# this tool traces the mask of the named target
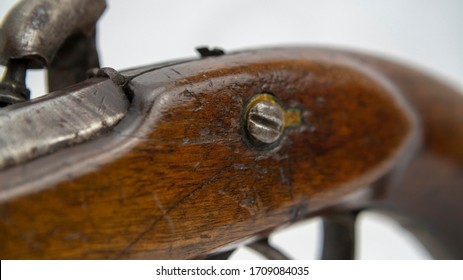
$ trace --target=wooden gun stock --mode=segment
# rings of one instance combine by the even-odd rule
[[[387,60],[350,52],[317,48],[283,48],[247,51],[156,67],[122,72],[125,82],[121,88],[132,98],[127,113],[116,125],[89,140],[58,149],[39,157],[0,170],[0,258],[5,259],[110,259],[154,258],[169,259],[202,258],[253,237],[264,237],[276,228],[303,219],[321,215],[327,217],[327,224],[336,223],[336,217],[352,215],[366,209],[376,209],[390,214],[415,234],[436,258],[463,258],[463,115],[463,96],[447,85],[421,72]],[[263,95],[283,111],[285,117],[276,140],[270,143],[255,141],[248,125],[250,104]],[[263,130],[275,124],[275,120],[256,117]],[[336,247],[337,241],[327,238],[324,247]],[[9,110],[29,104],[11,105]],[[108,78],[98,78],[101,83],[108,82]],[[343,258],[334,253],[331,258]]]

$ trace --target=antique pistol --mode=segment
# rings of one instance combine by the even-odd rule
[[[199,48],[200,57],[145,66],[123,71],[100,67],[95,46],[95,24],[105,7],[104,1],[39,0],[19,2],[6,17],[0,32],[0,61],[7,67],[0,87],[0,256],[4,259],[168,259],[227,258],[239,244],[246,244],[269,258],[286,258],[267,242],[272,230],[320,215],[324,228],[322,259],[351,259],[354,255],[356,216],[363,210],[374,209],[392,217],[417,237],[436,259],[463,259],[463,96],[453,88],[426,73],[389,60],[353,52],[331,49],[303,47],[263,49],[226,53],[219,49]],[[31,100],[25,81],[26,72],[32,68],[47,68],[50,94]]]

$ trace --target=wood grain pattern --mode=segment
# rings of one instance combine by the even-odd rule
[[[99,138],[0,172],[0,258],[56,258],[60,259],[147,258],[177,259],[202,257],[222,248],[298,220],[322,213],[391,205],[406,212],[408,203],[390,197],[403,196],[402,191],[386,192],[380,188],[398,190],[390,184],[374,184],[382,178],[398,177],[397,173],[409,159],[420,152],[422,107],[433,107],[432,100],[420,102],[422,93],[439,82],[393,63],[356,54],[332,50],[301,48],[287,48],[244,52],[189,62],[152,71],[133,79],[128,86],[134,97],[128,115],[109,133]],[[300,109],[304,120],[301,126],[287,130],[278,145],[265,150],[256,149],[245,140],[242,116],[245,101],[262,91],[274,94],[287,109]],[[435,115],[425,121],[425,146],[455,158],[461,150],[461,144],[435,135],[443,131],[434,127],[433,117],[438,122],[450,120],[446,129],[455,129],[461,140],[461,122],[449,111],[437,109]],[[347,196],[376,185],[374,196],[363,196],[360,201],[349,201]],[[442,99],[462,109],[459,97],[443,95]],[[451,92],[449,88],[440,87],[440,91]],[[418,217],[427,213],[412,211]],[[453,178],[453,183],[458,185],[461,179]],[[419,85],[424,81],[428,81],[424,88]]]
[[[401,170],[392,176],[389,181],[377,187],[376,192],[370,199],[358,203],[366,207],[379,209],[397,220],[420,240],[435,258],[442,259],[463,259],[463,224],[463,210],[462,206],[463,196],[463,95],[448,84],[426,74],[409,67],[374,57],[354,55],[359,59],[373,68],[381,70],[401,91],[420,116],[423,142],[417,154],[413,157],[408,165],[402,166]]]

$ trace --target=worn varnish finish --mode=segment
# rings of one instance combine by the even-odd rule
[[[0,172],[0,258],[197,258],[287,223],[318,214],[375,207],[412,218],[439,239],[449,235],[450,239],[433,247],[437,257],[461,257],[463,246],[456,236],[463,236],[463,229],[454,219],[461,219],[461,211],[443,208],[427,210],[428,203],[437,205],[462,198],[462,119],[463,99],[451,89],[425,75],[393,63],[352,53],[319,49],[290,48],[244,52],[180,64],[149,72],[131,80],[127,88],[134,96],[128,115],[109,133],[96,139]],[[301,125],[287,130],[279,143],[266,149],[256,149],[245,139],[242,116],[246,100],[262,92],[274,94],[286,109],[300,109],[304,120]],[[445,185],[430,185],[418,171],[423,164],[429,174],[436,163],[440,169],[434,179]],[[353,192],[360,193],[355,199],[348,197]],[[403,179],[399,176],[403,170],[408,171]],[[425,114],[429,107],[433,116]],[[435,202],[436,191],[440,200]]]
[[[448,85],[432,77],[408,67],[377,58],[355,55],[358,59],[376,69],[380,69],[403,93],[419,114],[423,132],[423,145],[418,153],[407,166],[388,183],[378,187],[372,200],[356,202],[366,207],[372,207],[381,210],[395,218],[406,228],[410,230],[425,246],[435,258],[444,259],[449,258],[463,259],[463,210],[462,206],[463,196],[463,95]]]

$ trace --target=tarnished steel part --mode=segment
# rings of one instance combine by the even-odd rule
[[[285,110],[279,103],[274,96],[268,93],[262,93],[254,96],[248,101],[244,111],[245,125],[250,142],[257,145],[266,144],[270,144],[274,143],[282,136],[283,132],[286,127],[294,127],[301,124],[301,112],[297,109],[291,109]]]
[[[100,68],[99,57],[96,46],[96,31],[90,36],[79,34],[75,34],[67,39],[66,39],[57,52],[53,60],[47,68],[48,84],[48,88],[50,92],[75,84],[84,80],[87,78],[86,72],[89,68]]]
[[[260,101],[252,106],[249,111],[247,118],[247,129],[251,137],[258,141],[264,143],[269,144],[274,142],[281,136],[284,129],[284,113],[282,108],[278,104],[272,103],[268,101]]]
[[[334,215],[328,215],[323,218],[323,243],[321,259],[326,260],[350,260],[355,259],[356,235],[356,231],[355,229],[358,212],[351,212]]]
[[[282,252],[276,248],[269,244],[269,242],[268,238],[264,238],[248,245],[246,246],[257,252],[267,259],[272,260],[289,260],[291,259]]]
[[[117,123],[123,118],[129,106],[129,102],[121,87],[117,86],[111,80],[99,78],[90,80],[64,90],[55,92],[27,103],[19,104],[0,109],[0,169],[12,165],[20,163],[44,155],[73,144],[82,142],[103,132]]]
[[[14,7],[4,19],[3,24],[0,30],[0,63],[5,65],[10,58],[28,58],[34,61],[29,67],[39,67],[48,66],[53,60],[60,47],[67,38],[74,34],[83,34],[90,37],[93,34],[96,22],[105,9],[106,5],[104,0],[43,0],[31,1],[23,0]]]
[[[18,103],[25,101],[30,99],[30,92],[25,85],[25,81],[28,61],[20,59],[18,60],[9,60],[5,73],[0,83],[0,108],[11,104]]]

